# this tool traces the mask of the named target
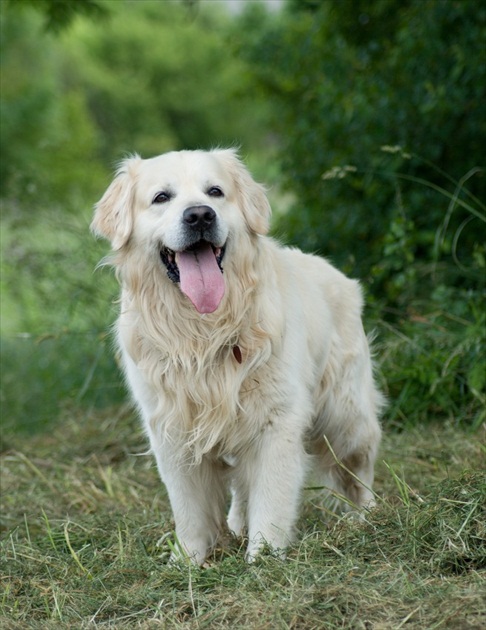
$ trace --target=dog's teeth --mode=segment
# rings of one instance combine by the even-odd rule
[[[214,254],[217,259],[221,254],[221,250],[222,252],[221,248],[215,248],[214,250]]]
[[[167,248],[164,248],[163,253],[165,256],[169,264],[170,263],[174,263],[175,261],[175,253],[171,250]]]

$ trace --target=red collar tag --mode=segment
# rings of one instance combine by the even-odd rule
[[[233,354],[237,362],[240,364],[242,363],[242,355],[241,350],[238,345],[235,345],[233,348]]]

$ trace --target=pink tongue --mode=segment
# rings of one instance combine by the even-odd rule
[[[225,290],[224,279],[211,246],[207,243],[192,251],[185,251],[176,253],[176,262],[178,266],[180,275],[180,289],[191,301],[199,313],[212,313],[217,309],[223,297]]]

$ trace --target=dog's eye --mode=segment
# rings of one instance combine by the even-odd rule
[[[152,203],[155,204],[160,204],[168,202],[171,198],[171,194],[169,192],[161,191],[163,192],[158,192],[153,199]]]
[[[215,197],[224,197],[224,194],[221,188],[217,186],[212,186],[214,187],[209,188],[207,192],[208,196]]]

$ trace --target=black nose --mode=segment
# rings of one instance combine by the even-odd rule
[[[211,207],[204,205],[194,206],[184,209],[183,216],[183,221],[189,226],[196,229],[206,229],[210,227],[216,218],[216,213]]]

